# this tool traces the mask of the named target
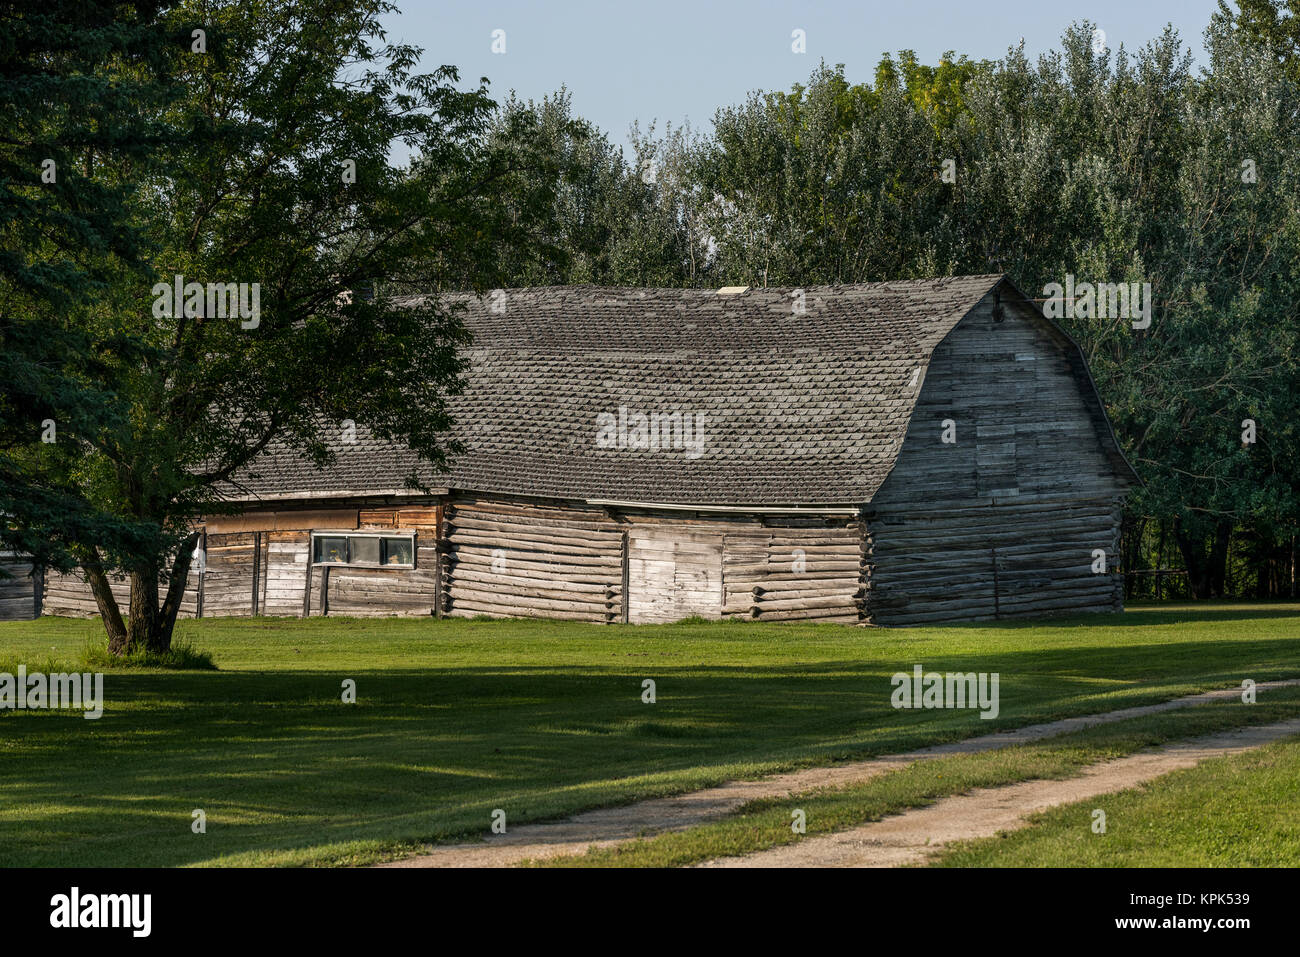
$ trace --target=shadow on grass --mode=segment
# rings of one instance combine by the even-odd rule
[[[991,628],[1021,630],[1069,627],[1146,627],[1188,623],[1210,624],[1275,619],[1295,619],[1300,616],[1300,605],[1293,602],[1242,601],[1238,603],[1217,602],[1210,606],[1180,603],[1174,604],[1138,603],[1119,613],[1104,613],[1045,619],[1007,619],[994,622],[957,622],[928,626],[910,626],[883,630],[901,633],[934,629],[982,630]]]

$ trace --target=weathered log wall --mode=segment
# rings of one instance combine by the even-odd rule
[[[442,510],[437,504],[369,508],[360,510],[357,527],[361,529],[390,529],[416,532],[416,568],[401,569],[330,566],[322,600],[320,582],[326,575],[324,567],[313,568],[317,583],[309,596],[312,602],[309,613],[361,617],[390,616],[429,616],[437,613],[439,565],[437,542],[437,532]],[[308,543],[304,541],[301,560],[309,568],[307,551]]]
[[[773,518],[762,524],[756,522],[728,533],[725,540],[723,576],[726,596],[725,615],[764,621],[809,621],[857,623],[862,619],[864,561],[862,530],[856,519]]]
[[[1118,548],[1119,506],[1108,499],[1061,504],[1031,503],[983,505],[962,509],[875,513],[869,519],[873,539],[867,566],[867,613],[873,624],[906,625],[953,620],[989,620],[1122,610],[1122,580],[1109,565]],[[1094,549],[1103,549],[1109,560],[1105,573],[1094,572]]]
[[[658,513],[631,510],[620,516],[627,524],[629,543],[629,619],[632,623],[676,621],[689,616],[709,618],[736,617],[768,621],[804,620],[855,623],[859,620],[863,563],[860,530],[855,520],[821,516],[720,516],[709,513]]]
[[[91,589],[83,573],[79,570],[66,574],[48,569],[45,575],[45,588],[42,606],[42,614],[70,617],[96,618],[100,615]],[[192,567],[187,580],[186,588],[178,614],[179,618],[196,617],[198,609],[199,585],[199,574],[197,568]],[[109,581],[112,592],[120,610],[125,618],[129,607],[130,587],[128,578],[109,575]],[[165,600],[165,584],[160,584],[159,605]]]
[[[992,301],[986,301],[969,314],[938,347],[919,385],[921,389],[896,465],[871,501],[872,508],[933,508],[948,504],[963,506],[972,502],[1045,501],[1103,498],[1123,493],[1126,488],[1102,444],[1102,431],[1108,428],[1095,409],[1091,387],[1077,372],[1075,347],[1052,333],[1044,320],[1026,307],[1006,303],[1001,321],[994,321]],[[951,421],[955,442],[943,442],[947,420]]]
[[[459,497],[449,505],[444,530],[447,551],[444,571],[445,613],[458,616],[539,617],[595,622],[666,623],[689,617],[858,622],[863,568],[861,534],[855,521],[819,517],[766,520],[759,517],[604,508],[574,504],[510,502],[483,497]]]
[[[896,466],[867,509],[867,616],[875,624],[911,624],[951,620],[985,620],[1123,610],[1119,560],[1120,501],[1127,488],[1105,450],[1089,386],[1079,377],[1074,349],[1025,308],[1007,303],[1001,321],[995,321],[991,300],[963,320],[934,353]],[[1094,549],[1105,550],[1106,572],[1094,573]],[[946,419],[955,427],[955,443],[942,442]]]
[[[0,566],[10,577],[0,579],[0,620],[29,620],[40,616],[42,600],[42,569],[33,569],[32,563],[10,553],[0,553]]]
[[[543,506],[467,496],[455,499],[447,508],[443,537],[446,544],[443,584],[446,614],[461,617],[538,617],[594,622],[611,622],[624,620],[623,546],[623,529],[605,510],[587,506]]]
[[[298,616],[327,614],[364,616],[433,614],[437,600],[438,583],[436,533],[440,512],[438,505],[421,504],[376,508],[251,511],[239,516],[221,516],[206,523],[200,545],[204,561],[193,564],[179,617]],[[313,567],[310,561],[311,529],[398,529],[416,532],[417,556],[415,569]],[[76,617],[95,617],[98,611],[83,573],[47,575],[43,613]],[[129,581],[110,580],[115,598],[125,614],[129,600]]]

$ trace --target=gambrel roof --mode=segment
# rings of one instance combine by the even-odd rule
[[[1012,288],[1000,274],[961,277],[791,289],[763,288],[723,294],[713,290],[556,287],[507,290],[499,299],[470,299],[464,319],[474,338],[464,393],[450,401],[456,436],[466,448],[445,474],[421,466],[423,480],[435,487],[562,499],[742,506],[867,504],[893,468],[933,350],[965,315],[998,287]],[[336,445],[337,463],[320,471],[293,453],[271,451],[240,479],[245,492],[268,499],[294,494],[392,492],[417,462],[410,450],[374,439],[359,427],[356,445]],[[600,425],[621,418],[634,428],[637,416],[681,414],[700,429],[698,450],[608,447]]]

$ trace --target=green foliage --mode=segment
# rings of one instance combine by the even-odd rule
[[[129,353],[133,345],[117,338],[99,339],[71,318],[118,279],[140,282],[139,261],[146,244],[128,215],[129,179],[163,143],[163,129],[154,116],[169,94],[161,52],[166,44],[157,4],[90,1],[76,4],[4,3],[0,15],[0,109],[7,131],[0,145],[0,516],[0,546],[32,555],[39,563],[70,569],[78,542],[94,541],[123,552],[140,546],[149,529],[86,498],[78,491],[81,436],[123,426],[101,351],[109,347]]]
[[[966,88],[977,76],[988,75],[995,65],[989,61],[972,61],[964,56],[954,59],[954,51],[949,51],[943,54],[938,65],[932,67],[919,62],[912,50],[904,50],[899,53],[899,63],[896,68],[887,54],[878,66],[876,73],[877,87],[884,86],[905,90],[910,104],[930,120],[937,133],[941,135],[953,128],[966,113]]]
[[[1268,44],[1293,80],[1300,81],[1300,4],[1295,0],[1234,0],[1236,11],[1224,0],[1219,0],[1220,14],[1231,19],[1235,25],[1251,38]]]
[[[572,115],[570,94],[564,88],[539,103],[509,98],[494,117],[489,139],[490,148],[514,158],[512,187],[505,205],[512,219],[528,218],[538,227],[528,242],[502,247],[500,267],[511,285],[585,284],[651,286],[673,285],[693,272],[694,238],[689,207],[680,192],[687,173],[679,162],[691,131],[669,129],[662,143],[634,128],[633,139],[637,155],[630,161],[590,124]]]

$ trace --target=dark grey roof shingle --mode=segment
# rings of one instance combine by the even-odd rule
[[[474,337],[464,395],[451,400],[457,436],[467,448],[446,474],[420,468],[429,485],[480,491],[562,498],[720,505],[842,505],[868,502],[891,470],[919,390],[912,382],[939,342],[1003,277],[983,276],[805,288],[806,313],[794,314],[790,289],[754,289],[728,297],[701,290],[552,287],[507,290],[504,313],[494,315],[485,301],[471,300],[465,320]],[[396,490],[416,462],[410,450],[376,440],[359,427],[357,444],[337,447],[337,464],[321,472],[294,453],[272,450],[240,479],[245,491],[270,500],[283,493]],[[604,448],[598,446],[598,415],[619,415],[620,406],[632,413],[704,415],[700,455],[687,450]]]

